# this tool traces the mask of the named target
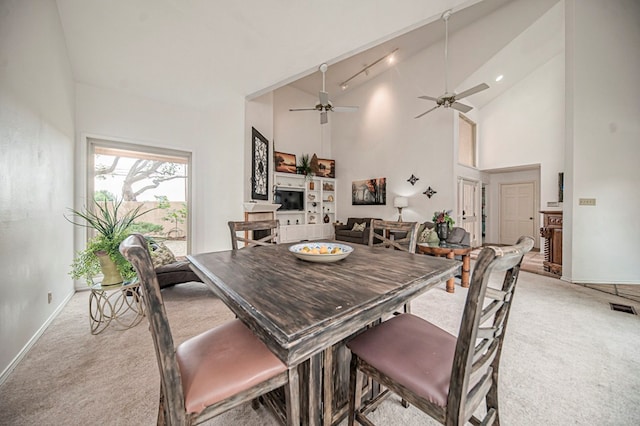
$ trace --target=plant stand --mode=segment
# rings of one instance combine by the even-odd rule
[[[108,285],[96,284],[91,287],[91,293],[89,297],[90,328],[92,334],[96,335],[105,330],[113,320],[114,326],[117,330],[125,330],[133,327],[140,323],[145,314],[144,313],[142,298],[139,292],[139,282],[133,283],[122,283],[114,285]]]

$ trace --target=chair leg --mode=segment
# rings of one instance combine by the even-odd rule
[[[354,426],[356,414],[360,409],[362,397],[362,388],[361,384],[363,375],[359,370],[358,365],[358,356],[352,355],[350,367],[349,396],[350,395],[349,401],[348,422],[348,426]]]
[[[494,368],[493,382],[486,396],[486,400],[487,418],[491,414],[494,418],[492,425],[500,426],[498,399],[498,380],[497,373]]]
[[[157,421],[157,425],[160,426],[165,426],[166,424],[165,409],[164,404],[165,406],[165,402],[164,391],[161,383],[160,389],[159,404]]]
[[[253,398],[251,402],[251,406],[253,410],[258,410],[260,406],[259,398]]]
[[[299,375],[298,373],[297,366],[289,368],[288,373],[288,382],[285,386],[285,399],[287,415],[287,425],[292,426],[300,426],[300,405],[299,382]]]

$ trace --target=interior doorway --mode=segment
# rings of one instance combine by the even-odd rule
[[[500,185],[500,221],[499,244],[513,244],[521,235],[537,235],[534,231],[535,225],[535,182],[523,182],[521,183],[506,183]]]
[[[470,180],[462,178],[458,178],[458,204],[457,221],[460,227],[464,228],[470,235],[470,245],[476,247],[482,245],[481,234],[481,183],[478,181]]]

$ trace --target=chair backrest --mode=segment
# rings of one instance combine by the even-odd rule
[[[522,236],[514,246],[500,247],[485,247],[477,258],[468,293],[457,341],[447,404],[447,424],[466,424],[479,404],[487,398],[487,402],[493,401],[497,408],[497,386],[499,362],[511,304],[522,260],[525,254],[530,251],[534,244],[533,237]],[[501,290],[488,286],[491,274],[505,272]],[[493,414],[489,411],[486,424],[493,424],[491,418]]]
[[[386,221],[373,219],[371,222],[371,229],[369,235],[369,241],[368,245],[372,247],[392,247],[415,254],[419,222],[406,222]]]
[[[243,248],[255,246],[265,246],[278,243],[279,225],[279,220],[275,220],[247,221],[229,221],[228,224],[230,229],[232,245],[233,250],[238,250],[238,241],[245,243]],[[240,231],[244,235],[237,235]]]
[[[184,394],[172,336],[156,274],[154,269],[145,238],[139,234],[132,234],[123,241],[120,246],[120,252],[133,266],[136,271],[142,292],[142,298],[154,345],[165,399],[164,403],[166,424],[180,424],[184,422],[185,416]]]

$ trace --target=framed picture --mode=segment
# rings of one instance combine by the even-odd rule
[[[352,181],[352,205],[386,205],[386,178],[374,178],[376,179],[371,179],[356,181]]]
[[[335,178],[335,160],[325,159],[318,159],[318,169],[317,176],[331,178]]]
[[[268,163],[269,155],[269,147],[267,139],[258,131],[252,127],[252,175],[251,179],[252,185],[252,199],[263,200],[268,200],[268,181],[269,167]]]
[[[296,155],[292,154],[285,153],[274,151],[274,167],[276,172],[291,173],[297,173],[296,164]]]

